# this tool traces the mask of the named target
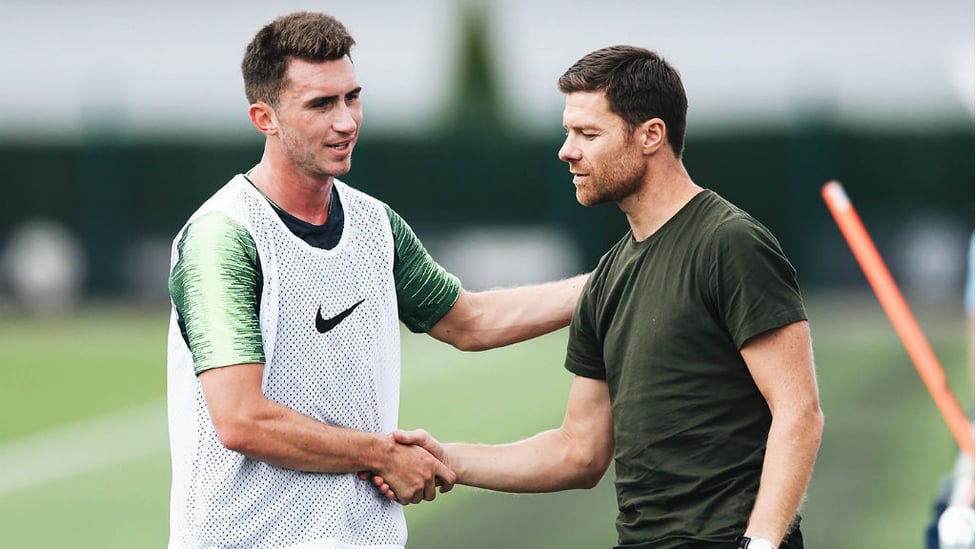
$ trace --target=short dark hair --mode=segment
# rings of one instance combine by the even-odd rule
[[[559,90],[566,94],[577,92],[603,92],[607,98],[612,111],[623,119],[631,129],[652,118],[661,118],[666,126],[666,136],[675,155],[680,158],[684,149],[687,109],[687,98],[678,72],[655,52],[635,46],[616,45],[591,52],[572,65],[558,80]]]
[[[281,91],[284,86],[288,59],[295,58],[313,62],[337,60],[349,55],[355,42],[343,24],[333,17],[322,13],[298,12],[279,17],[259,30],[246,49],[241,66],[246,97],[250,104],[263,101],[273,106],[277,105]]]

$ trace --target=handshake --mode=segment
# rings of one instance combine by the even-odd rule
[[[383,461],[388,464],[383,470],[371,471],[362,471],[358,475],[361,480],[370,480],[384,496],[403,505],[435,500],[437,487],[443,493],[450,491],[458,478],[448,463],[444,446],[422,429],[412,431],[395,431],[391,436],[392,442]]]

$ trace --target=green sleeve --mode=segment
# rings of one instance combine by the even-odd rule
[[[592,275],[585,285],[570,324],[566,355],[564,364],[566,369],[574,374],[584,377],[603,380],[607,378],[606,367],[603,359],[602,344],[596,330],[595,306],[596,298],[594,286],[596,278]]]
[[[433,260],[416,235],[405,221],[388,206],[385,206],[390,219],[395,245],[396,261],[394,272],[399,318],[411,331],[416,333],[429,331],[454,305],[461,291],[461,282]]]
[[[712,293],[717,304],[719,313],[724,319],[729,333],[738,348],[755,335],[807,318],[796,277],[796,271],[783,252],[776,238],[763,226],[751,218],[741,217],[721,224],[716,228],[713,249]]]
[[[607,375],[603,349],[603,335],[598,330],[598,303],[606,285],[608,276],[607,272],[617,247],[616,246],[602,256],[585,283],[570,323],[566,353],[564,364],[565,368],[575,375],[595,379],[606,379]]]
[[[265,359],[258,315],[262,281],[257,252],[253,239],[243,226],[221,213],[211,212],[196,219],[187,226],[178,244],[178,260],[169,277],[169,290],[181,321],[185,339],[193,356],[194,368],[197,374],[212,368],[245,363],[264,363]]]

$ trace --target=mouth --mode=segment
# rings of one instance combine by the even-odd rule
[[[570,172],[573,176],[573,183],[578,185],[579,184],[586,178],[590,175],[586,173],[582,173]]]
[[[338,152],[343,152],[348,151],[352,146],[355,140],[349,140],[338,143],[329,144],[325,147]]]

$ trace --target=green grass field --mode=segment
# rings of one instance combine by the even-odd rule
[[[0,464],[0,548],[121,548],[166,547],[169,469],[164,406],[166,310],[98,308],[63,317],[27,320],[13,313],[0,317]],[[922,531],[930,518],[932,498],[956,455],[953,440],[876,300],[867,296],[808,296],[823,407],[827,418],[823,447],[803,515],[808,548],[922,547]],[[571,378],[562,368],[565,331],[532,342],[485,353],[464,354],[422,336],[404,334],[401,427],[423,427],[443,440],[499,442],[522,438],[560,423]],[[611,474],[594,490],[541,495],[506,495],[459,487],[434,502],[407,508],[411,548],[477,547],[589,548],[613,545],[615,508]],[[950,306],[915,311],[965,408],[972,409],[972,385],[966,374],[965,330],[961,308]]]

